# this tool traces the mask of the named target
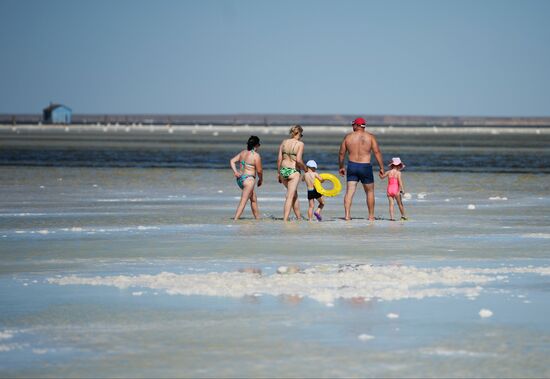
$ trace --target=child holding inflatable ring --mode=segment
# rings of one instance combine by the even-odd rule
[[[309,160],[306,164],[309,170],[305,173],[302,180],[306,182],[308,193],[308,200],[309,204],[308,213],[308,220],[312,221],[314,215],[318,221],[322,221],[321,213],[324,207],[325,203],[323,195],[317,191],[314,185],[315,179],[316,179],[322,182],[325,180],[316,172],[317,166],[315,160]],[[315,201],[316,199],[319,202],[317,210],[314,213]]]

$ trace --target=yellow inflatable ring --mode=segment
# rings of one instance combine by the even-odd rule
[[[322,179],[330,181],[334,187],[332,189],[328,190],[324,188],[319,180],[315,178],[314,186],[317,191],[324,196],[331,197],[335,196],[339,194],[342,188],[341,182],[339,180],[335,175],[328,173],[323,173],[319,175]]]

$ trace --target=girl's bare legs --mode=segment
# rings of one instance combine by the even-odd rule
[[[407,217],[405,213],[404,207],[401,196],[399,193],[396,197],[396,199],[401,215],[401,217],[406,219]]]
[[[312,221],[314,209],[314,199],[309,199],[308,216],[308,221]]]
[[[287,189],[284,207],[284,213],[283,220],[288,221],[291,209],[293,207],[297,218],[300,219],[301,217],[299,207],[299,203],[295,200],[297,200],[297,187],[299,183],[300,175],[301,174],[295,173],[285,180],[283,178],[283,183]]]
[[[255,219],[259,219],[260,217],[259,209],[257,201],[257,197],[256,193],[253,189],[250,195],[250,203],[252,212]]]
[[[394,201],[393,197],[389,196],[388,195],[389,205],[390,220],[392,221],[396,220],[394,218]]]
[[[237,208],[234,218],[234,220],[238,220],[242,214],[246,205],[246,203],[250,197],[252,192],[254,188],[255,182],[254,180],[249,180],[249,178],[248,178],[244,181],[243,186],[243,190],[242,190],[240,202]]]

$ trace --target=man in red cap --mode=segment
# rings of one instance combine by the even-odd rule
[[[361,181],[366,194],[366,198],[369,215],[369,220],[374,220],[374,208],[375,204],[374,187],[374,180],[371,162],[371,154],[373,152],[380,168],[380,175],[384,175],[384,168],[382,156],[375,137],[370,133],[365,131],[366,123],[365,119],[361,118],[356,118],[352,123],[353,131],[345,136],[340,147],[339,156],[339,172],[341,176],[347,175],[347,187],[344,199],[345,217],[346,220],[351,220],[351,207],[353,198],[359,181]],[[344,166],[346,151],[348,154],[348,160],[347,171]]]

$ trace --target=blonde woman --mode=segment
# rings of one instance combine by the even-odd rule
[[[297,188],[301,178],[300,169],[303,169],[306,173],[308,170],[302,159],[304,148],[304,143],[300,140],[303,136],[303,128],[299,125],[294,125],[289,132],[289,137],[282,142],[279,148],[277,163],[278,177],[278,181],[284,185],[287,189],[284,207],[283,221],[288,221],[291,209],[293,209],[297,219],[301,220],[301,216],[298,199]]]

